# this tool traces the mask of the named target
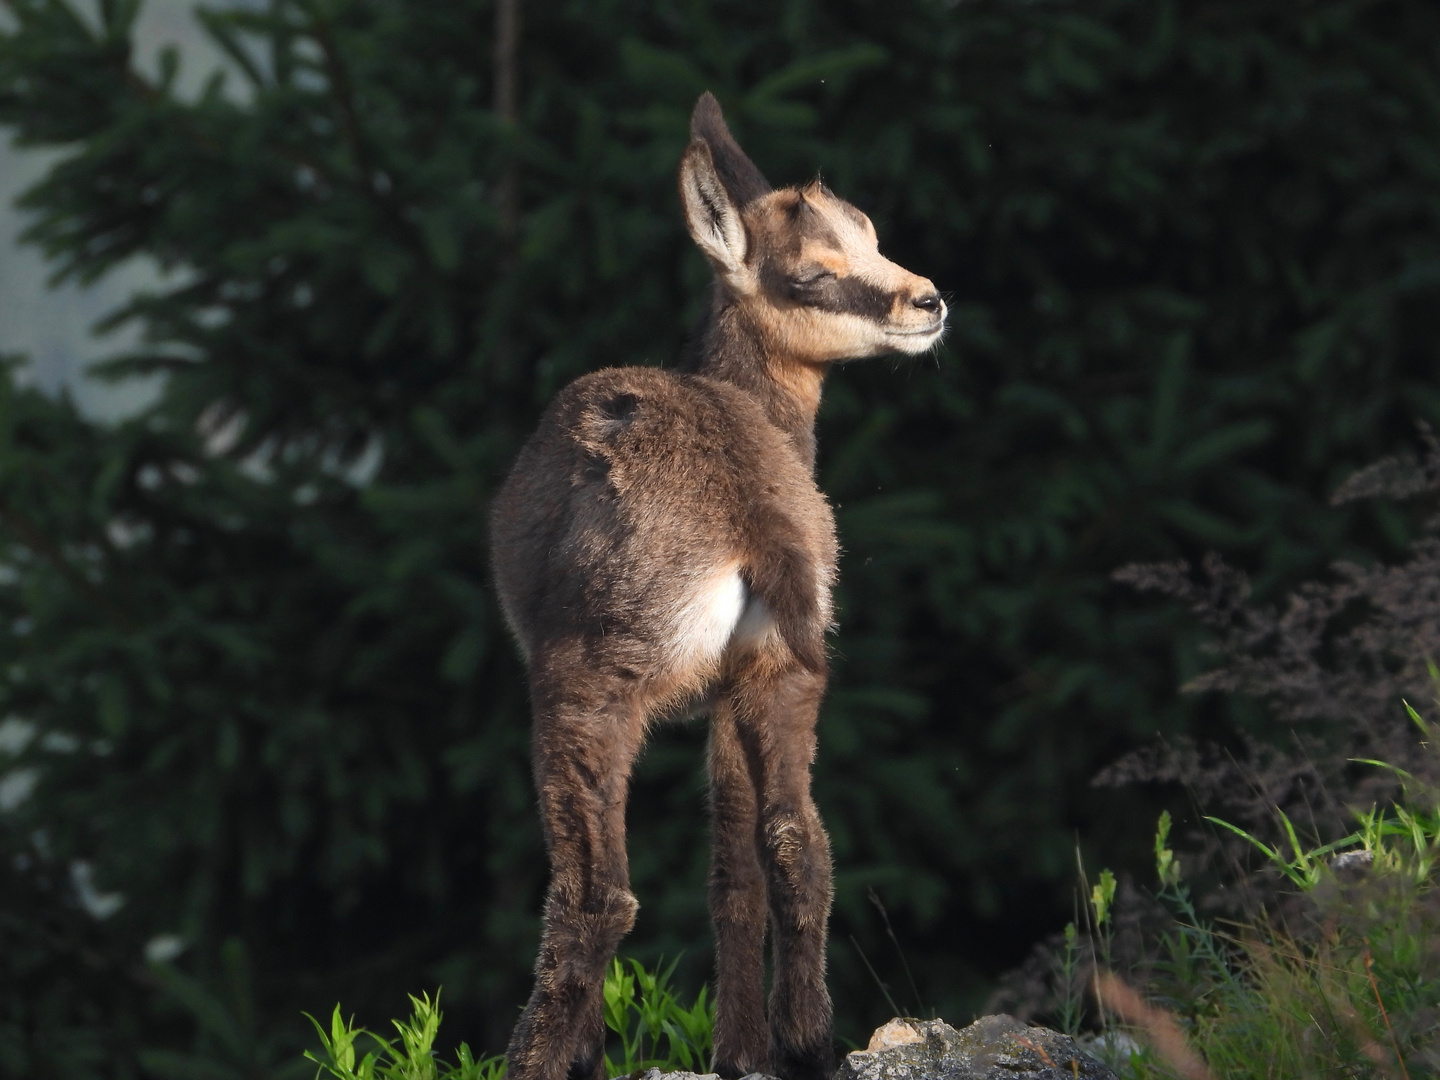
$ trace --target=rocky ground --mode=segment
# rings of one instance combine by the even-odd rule
[[[848,1053],[837,1074],[836,1080],[1116,1080],[1114,1073],[1078,1046],[1070,1037],[1044,1027],[1030,1026],[1007,1015],[986,1016],[959,1030],[939,1020],[894,1019],[876,1031],[865,1050]],[[653,1068],[641,1080],[718,1080],[713,1074],[665,1073]],[[769,1080],[758,1073],[744,1080]]]

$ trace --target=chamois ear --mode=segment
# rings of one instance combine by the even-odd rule
[[[679,173],[679,184],[687,226],[692,237],[714,266],[721,279],[733,286],[739,286],[746,275],[744,261],[747,250],[747,239],[738,208],[720,179],[707,141],[695,137],[682,156]]]
[[[707,90],[697,101],[691,116],[691,137],[708,143],[716,173],[736,206],[743,208],[752,201],[771,192],[771,186],[760,171],[743,151],[730,133],[717,99]]]

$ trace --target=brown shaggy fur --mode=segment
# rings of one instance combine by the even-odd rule
[[[734,141],[714,98],[706,93],[696,105],[679,183],[690,233],[717,271],[713,302],[684,371],[616,367],[579,378],[555,398],[495,502],[492,532],[495,574],[504,609],[528,662],[534,713],[534,768],[552,873],[533,993],[508,1048],[510,1080],[603,1080],[602,982],[608,962],[636,916],[625,849],[624,818],[629,774],[649,723],[704,711],[711,716],[712,911],[717,940],[716,1071],[729,1078],[760,1070],[793,1080],[820,1080],[834,1069],[830,1008],[823,967],[832,878],[828,842],[809,791],[816,718],[826,679],[826,643],[837,554],[833,516],[814,480],[814,419],[828,365],[845,358],[927,350],[943,332],[945,308],[931,284],[879,256],[870,220],[818,184],[774,192]],[[762,989],[767,916],[773,936],[773,982],[767,1015]]]

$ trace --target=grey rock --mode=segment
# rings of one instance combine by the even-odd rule
[[[641,1075],[639,1080],[720,1080],[717,1074],[697,1074],[683,1071],[671,1072],[663,1072],[657,1068],[651,1068]],[[751,1073],[740,1080],[777,1080],[760,1073]]]
[[[1044,1027],[1031,1027],[1005,1014],[984,1017],[960,1031],[939,1020],[895,1020],[880,1030],[891,1036],[871,1043],[885,1048],[849,1053],[841,1066],[836,1080],[1077,1080],[1116,1080],[1115,1073],[1081,1049],[1072,1038]],[[912,1041],[895,1044],[896,1023],[912,1027],[916,1036]]]
[[[658,1068],[650,1068],[640,1076],[638,1080],[719,1080],[718,1074],[697,1074],[683,1071],[671,1072],[664,1072]]]

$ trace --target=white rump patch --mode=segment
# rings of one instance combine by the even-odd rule
[[[753,649],[759,647],[771,634],[775,629],[772,613],[758,596],[748,595],[745,607],[732,635],[731,644],[736,647]]]
[[[672,651],[676,661],[684,665],[714,661],[722,655],[744,610],[746,591],[737,569],[731,568],[697,584],[696,589],[674,614]]]
[[[679,664],[686,666],[715,663],[733,643],[752,647],[761,643],[773,629],[773,621],[768,610],[758,597],[750,596],[737,568],[732,567],[700,583],[689,599],[676,611],[673,622],[672,655]]]

